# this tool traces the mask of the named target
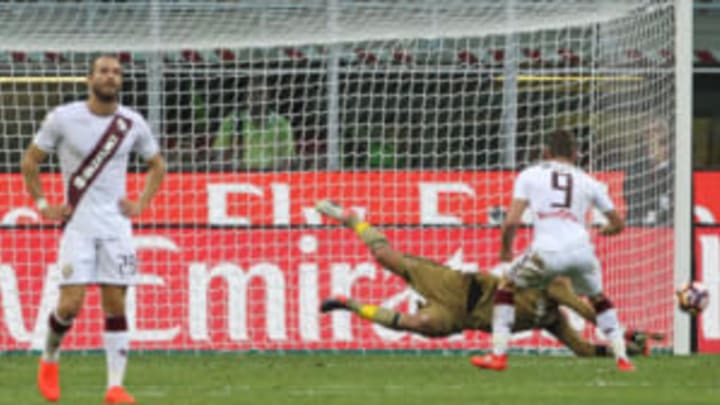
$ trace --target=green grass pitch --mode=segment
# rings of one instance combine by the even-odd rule
[[[264,354],[260,355],[214,354],[201,355],[136,353],[130,360],[126,384],[141,405],[240,404],[504,404],[720,404],[720,356],[673,357],[664,355],[636,360],[637,371],[628,375],[616,372],[612,360],[527,355],[511,357],[510,369],[502,373],[479,371],[470,366],[466,355],[344,354]],[[62,405],[102,404],[105,380],[104,355],[85,355],[68,354],[61,359]],[[22,355],[0,356],[0,404],[44,404],[35,387],[37,357]]]

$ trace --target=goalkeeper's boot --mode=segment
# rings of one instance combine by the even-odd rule
[[[59,373],[59,366],[57,362],[49,362],[42,360],[40,360],[37,378],[37,386],[42,396],[49,402],[55,402],[59,400],[60,396]]]
[[[119,386],[115,386],[108,388],[105,397],[105,405],[114,404],[136,404],[135,398],[126,391],[123,387]]]
[[[625,332],[625,339],[630,342],[634,343],[641,348],[643,355],[647,357],[650,355],[650,347],[649,342],[650,340],[657,341],[661,341],[665,339],[665,334],[656,332],[651,332],[639,330],[629,330]]]
[[[339,295],[333,297],[324,299],[321,304],[320,311],[324,313],[340,309],[346,310],[350,309],[348,305],[348,298],[344,296]]]
[[[635,370],[635,368],[633,364],[628,359],[624,358],[620,358],[616,359],[617,369],[622,372],[631,372]]]
[[[330,200],[321,200],[316,203],[316,209],[321,213],[340,222],[345,223],[351,214],[350,212],[338,204]]]
[[[481,356],[471,356],[471,364],[476,367],[483,369],[487,369],[497,371],[502,371],[507,368],[508,358],[508,354],[496,355],[491,353]]]

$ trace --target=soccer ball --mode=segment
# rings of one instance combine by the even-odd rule
[[[679,308],[683,311],[688,313],[693,316],[697,315],[707,307],[709,303],[709,290],[701,283],[697,281],[692,281],[680,285],[676,291],[676,296]]]

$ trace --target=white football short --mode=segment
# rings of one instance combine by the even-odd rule
[[[124,285],[132,285],[136,284],[137,268],[137,261],[136,250],[130,233],[123,233],[113,237],[98,237],[88,236],[72,230],[65,230],[61,238],[58,261],[60,273],[60,285],[97,284]]]
[[[600,263],[591,246],[575,246],[561,251],[529,250],[512,262],[508,274],[510,279],[520,288],[544,288],[557,276],[564,276],[569,278],[572,282],[575,292],[582,295],[593,296],[602,292],[602,277]]]

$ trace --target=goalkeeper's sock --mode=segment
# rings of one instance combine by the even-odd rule
[[[628,356],[632,357],[642,355],[646,354],[645,353],[644,346],[640,345],[637,343],[630,341],[626,341],[626,352]]]
[[[106,353],[108,377],[108,388],[118,386],[122,386],[129,353],[129,337],[126,316],[117,316],[115,317],[107,317],[105,321],[105,327],[104,340]]]
[[[399,329],[399,324],[401,316],[401,313],[390,309],[369,304],[362,304],[352,299],[348,298],[347,303],[347,307],[362,318],[392,329]]]
[[[46,338],[44,350],[42,355],[42,359],[47,362],[57,362],[59,357],[59,349],[64,336],[71,327],[73,323],[73,319],[63,319],[57,315],[56,311],[53,311],[49,316],[48,322],[49,326]]]
[[[598,344],[594,345],[595,352],[595,356],[598,357],[605,357],[611,355],[612,355],[611,350],[609,350],[607,346],[601,344]]]
[[[499,289],[495,291],[494,299],[492,331],[493,354],[498,356],[507,354],[507,352],[512,329],[515,319],[514,295],[513,290]]]

